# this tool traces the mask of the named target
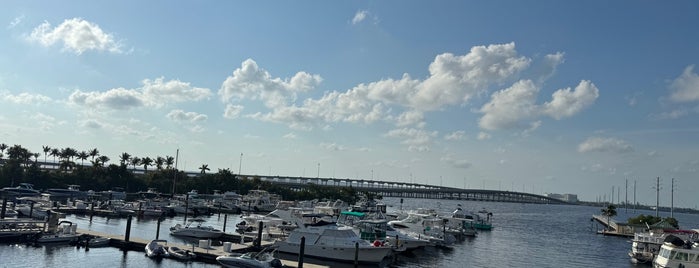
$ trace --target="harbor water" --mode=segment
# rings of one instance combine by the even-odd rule
[[[484,208],[493,213],[493,231],[479,231],[477,237],[458,242],[452,249],[426,248],[398,255],[394,260],[387,260],[382,266],[399,267],[637,267],[629,261],[627,253],[630,249],[630,237],[605,236],[595,233],[602,228],[590,219],[593,214],[600,214],[600,207],[568,205],[553,205],[481,202],[450,200],[405,199],[401,206],[400,199],[387,198],[383,200],[391,210],[425,208],[433,208],[444,214],[450,214],[459,204],[466,210],[478,211]],[[93,248],[88,251],[72,246],[34,246],[23,244],[0,244],[0,267],[221,267],[217,265],[194,262],[180,262],[168,259],[157,261],[145,257],[143,252],[125,251],[115,248]],[[78,228],[114,234],[124,234],[126,227],[126,219],[94,217],[91,223],[88,216],[67,215],[66,219],[78,224]],[[133,219],[130,236],[145,239],[155,239],[157,223],[154,219]],[[197,241],[189,241],[169,235],[169,227],[185,221],[182,216],[162,220],[159,238],[181,244],[196,245]],[[699,215],[694,214],[674,213],[683,229],[699,229]],[[627,209],[620,207],[615,220],[621,222],[640,214],[655,215],[654,211]],[[223,228],[225,215],[213,215],[206,218],[206,225]],[[230,214],[227,218],[226,231],[232,233],[241,216]],[[325,262],[306,257],[304,261],[336,267],[353,267],[352,264]],[[293,255],[281,255],[284,259],[297,260]],[[668,217],[669,212],[661,212],[659,216]]]

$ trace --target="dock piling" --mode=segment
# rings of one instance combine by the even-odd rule
[[[358,266],[358,260],[359,246],[358,242],[355,242],[355,248],[354,263],[354,267],[357,268]]]
[[[7,198],[3,198],[1,211],[0,212],[0,219],[4,219],[5,217],[6,212]]]
[[[156,236],[155,240],[156,239],[157,240],[159,239],[159,235],[161,223],[161,218],[158,218],[157,221]]]
[[[305,236],[302,236],[301,238],[300,245],[298,261],[298,263],[297,267],[299,268],[303,268],[303,264],[304,260],[303,260],[305,249]]]
[[[265,224],[261,221],[259,221],[258,226],[257,242],[252,246],[254,246],[258,248],[261,248],[262,240],[263,224]]]
[[[127,219],[126,231],[125,232],[125,237],[124,241],[128,243],[130,240],[130,232],[132,220],[132,215],[129,215]]]
[[[227,218],[227,214],[224,214],[224,219],[223,230],[224,234],[226,232]]]

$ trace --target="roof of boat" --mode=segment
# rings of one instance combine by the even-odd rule
[[[361,217],[365,216],[365,213],[353,211],[342,211],[341,214],[354,216]]]

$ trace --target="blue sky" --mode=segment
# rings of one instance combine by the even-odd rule
[[[0,11],[0,143],[21,145],[36,153],[45,145],[83,150],[97,149],[116,163],[122,151],[141,157],[174,156],[179,148],[179,167],[194,171],[205,163],[214,171],[226,168],[248,174],[377,179],[449,186],[547,193],[573,193],[590,202],[610,196],[614,186],[625,196],[624,183],[629,180],[629,200],[633,201],[633,184],[635,180],[637,202],[655,204],[655,177],[661,177],[661,205],[670,205],[671,178],[675,178],[675,205],[696,208],[699,161],[699,40],[697,32],[699,3],[695,1],[299,1],[213,1],[209,2],[131,1],[107,2],[73,1],[69,3],[20,1],[6,3]]]

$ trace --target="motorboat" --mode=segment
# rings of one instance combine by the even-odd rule
[[[693,268],[699,268],[699,262],[696,257],[699,256],[699,242],[693,242],[685,241],[678,237],[673,235],[670,235],[665,238],[658,254],[653,261],[653,267],[656,268],[676,267]]]
[[[262,190],[250,190],[247,194],[242,197],[242,204],[241,209],[249,211],[258,212],[269,212],[273,211],[276,207],[278,201],[273,200],[272,196],[269,192]]]
[[[215,259],[223,266],[226,267],[245,267],[256,268],[283,267],[282,262],[277,258],[275,258],[272,252],[268,252],[263,249],[262,251],[258,252],[248,252],[243,254],[239,254],[235,253],[227,256],[220,256]]]
[[[19,183],[19,185],[15,187],[6,187],[2,188],[2,192],[19,197],[34,196],[39,196],[40,194],[41,193],[33,188],[33,184],[27,183]]]
[[[80,236],[80,235],[76,233],[77,228],[77,224],[73,224],[72,222],[68,221],[60,221],[55,231],[51,232],[46,232],[39,235],[36,239],[36,243],[69,243],[76,242]],[[62,225],[65,223],[66,225]]]
[[[87,248],[105,247],[109,246],[111,242],[111,238],[105,237],[96,236],[88,235],[84,235],[84,237],[80,237],[78,240],[78,244]]]
[[[393,252],[393,248],[387,243],[373,243],[363,239],[354,231],[352,227],[340,226],[334,223],[330,224],[316,225],[312,225],[296,224],[300,226],[293,230],[285,240],[279,240],[275,242],[278,251],[294,254],[299,254],[299,249],[302,238],[305,238],[305,244],[304,255],[312,257],[337,261],[351,262],[355,260],[355,251],[358,250],[357,255],[358,261],[362,263],[379,263]]]
[[[169,246],[167,249],[168,254],[169,252],[169,257],[174,259],[186,261],[192,260],[196,258],[196,254],[192,251],[183,249],[175,246]]]
[[[217,238],[224,234],[221,230],[214,228],[210,226],[201,226],[206,221],[196,218],[198,219],[192,219],[184,226],[177,224],[170,228],[171,235],[180,236],[185,236],[199,238]]]
[[[169,257],[169,254],[167,248],[167,240],[153,240],[146,244],[145,249],[145,253],[147,257],[152,258],[158,258]]]
[[[488,230],[486,231],[492,230],[493,227],[491,222],[491,218],[493,214],[485,209],[479,210],[478,214],[470,212],[464,211],[459,204],[459,207],[451,214],[453,219],[467,220],[470,222],[470,226],[478,230]],[[483,214],[484,216],[478,215]]]
[[[47,191],[51,196],[53,198],[66,198],[83,199],[87,197],[87,192],[80,191],[80,185],[68,185],[68,187],[66,188],[52,188],[47,190]]]
[[[674,230],[652,229],[645,232],[639,232],[635,233],[632,242],[631,250],[628,254],[632,263],[651,263],[658,253],[665,240],[669,236],[674,236],[686,241],[697,241],[699,238],[699,233],[694,230]]]

